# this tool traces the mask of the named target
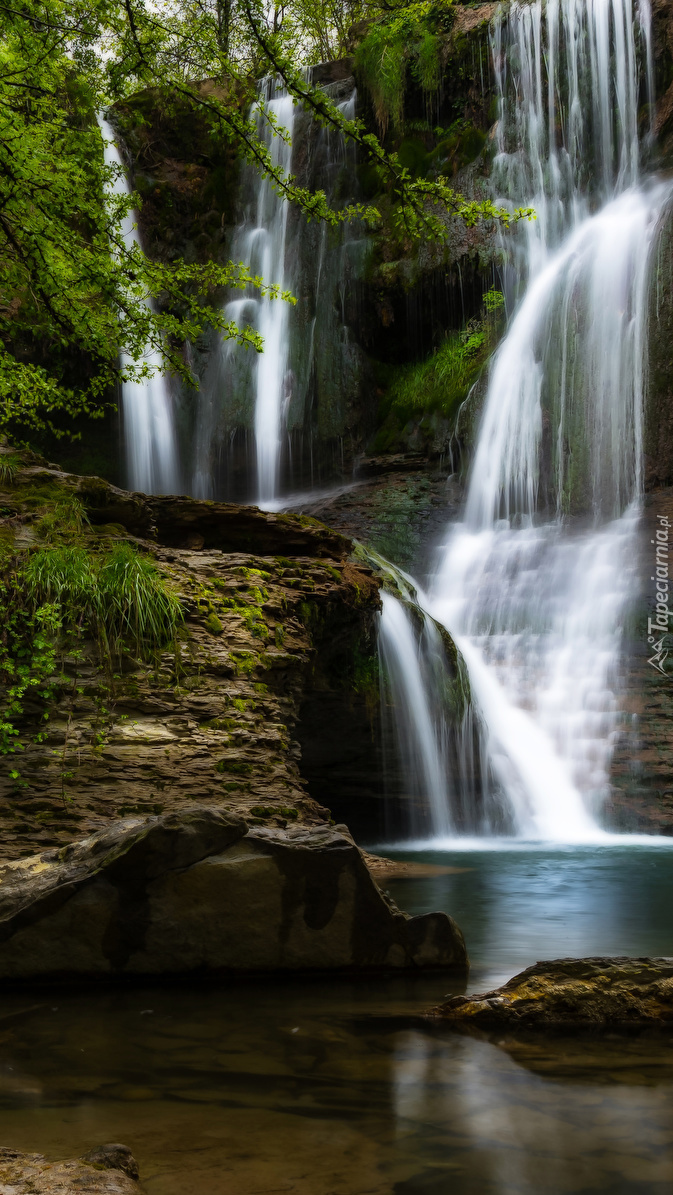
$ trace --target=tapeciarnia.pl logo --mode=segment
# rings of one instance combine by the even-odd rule
[[[655,613],[653,617],[648,618],[648,643],[653,646],[653,655],[648,659],[648,663],[664,676],[669,676],[664,667],[668,654],[666,641],[669,631],[669,620],[673,614],[668,608],[669,592],[669,522],[667,516],[657,516],[660,525],[655,532],[656,538],[651,541],[655,548],[655,575],[650,578],[656,582],[656,598]]]

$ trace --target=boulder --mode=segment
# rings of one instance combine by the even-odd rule
[[[129,1149],[122,1145],[103,1145],[78,1160],[49,1161],[41,1154],[27,1154],[8,1148],[0,1148],[0,1191],[13,1195],[143,1195],[138,1180],[138,1167]]]
[[[429,1016],[449,1022],[459,1028],[478,1027],[636,1027],[658,1026],[670,1028],[673,1023],[673,958],[599,958],[540,961],[514,977],[500,988],[478,995],[456,996],[430,1011]]]
[[[182,812],[142,819],[131,817],[70,846],[0,866],[0,977],[9,980],[311,970],[361,971],[430,967],[467,967],[466,951],[460,930],[444,912],[409,918],[380,892],[346,827],[251,828],[241,818],[214,807],[193,807]]]

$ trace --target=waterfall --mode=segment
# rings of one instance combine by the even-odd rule
[[[256,447],[258,499],[261,506],[276,498],[283,416],[289,395],[288,360],[288,305],[284,302],[263,296],[259,301],[257,311],[257,328],[264,340],[264,350],[257,362],[254,424]],[[233,259],[246,261],[253,273],[286,289],[288,285],[286,269],[286,241],[289,203],[277,194],[268,178],[260,177],[253,223],[241,231],[240,254],[238,240]],[[258,133],[271,153],[273,162],[286,174],[290,173],[295,104],[293,97],[269,78],[263,85],[266,91],[264,106],[257,111]],[[285,135],[274,135],[274,127],[265,114],[265,110],[272,114]]]
[[[122,383],[122,408],[127,480],[129,488],[147,493],[174,493],[179,491],[178,457],[174,427],[172,402],[161,353],[156,350],[148,350],[143,359],[152,376],[138,381],[129,380]],[[98,121],[104,141],[105,164],[120,168],[113,186],[114,193],[128,195],[131,191],[124,166],[116,143],[114,130],[107,121],[99,117]],[[136,228],[137,214],[131,211],[122,222],[122,233],[125,245],[129,250],[140,243]],[[121,367],[134,363],[127,354],[121,353]]]
[[[386,686],[393,697],[393,722],[396,752],[401,755],[406,786],[405,798],[411,801],[411,823],[416,833],[447,837],[454,829],[451,814],[447,744],[441,706],[433,681],[432,664],[441,658],[441,643],[430,619],[419,610],[421,625],[415,628],[409,611],[402,600],[384,589],[379,635],[379,655],[384,684],[382,691],[385,714]]]
[[[658,224],[672,185],[641,177],[638,110],[643,94],[652,97],[649,5],[628,0],[517,0],[501,10],[492,35],[492,54],[500,99],[493,187],[500,202],[534,206],[538,218],[507,237],[508,283],[520,281],[521,296],[507,333],[492,362],[462,523],[452,529],[442,550],[428,600],[429,610],[451,630],[468,666],[473,697],[483,719],[495,790],[509,805],[515,832],[525,837],[564,840],[595,838],[608,791],[611,754],[619,724],[619,675],[623,623],[638,590],[637,560],[650,259]]]
[[[251,325],[261,334],[265,345],[262,354],[247,351],[230,340],[217,345],[202,377],[197,411],[192,492],[206,499],[221,495],[255,501],[265,509],[278,508],[286,479],[297,488],[314,485],[313,434],[337,440],[344,428],[341,414],[357,391],[359,352],[350,340],[344,306],[346,285],[360,272],[365,241],[359,231],[347,225],[336,232],[321,223],[311,223],[275,190],[254,164],[242,169],[238,222],[228,250],[231,260],[244,262],[252,274],[295,294],[297,306],[250,291],[232,295],[225,305],[225,317],[240,326]],[[293,173],[299,185],[321,189],[335,206],[343,202],[343,167],[354,166],[353,153],[340,133],[320,127],[273,76],[262,79],[250,115],[275,164],[287,174]],[[354,116],[356,100],[354,81],[349,78],[323,88],[347,118]],[[293,435],[299,442],[294,458],[300,458],[306,437],[309,463],[293,458]]]
[[[427,613],[427,599],[410,576],[372,550],[356,543],[355,554],[382,578],[381,609],[378,640],[384,764],[387,800],[387,830],[391,838],[410,834],[418,838],[440,838],[461,833],[490,833],[510,827],[507,811],[485,808],[482,776],[488,790],[489,762],[480,753],[481,729],[470,696],[470,687],[464,661],[444,629]],[[464,793],[480,792],[482,799],[465,804]]]

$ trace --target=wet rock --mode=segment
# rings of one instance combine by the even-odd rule
[[[41,1154],[29,1154],[8,1148],[0,1148],[0,1192],[7,1195],[143,1195],[138,1180],[138,1166],[129,1149],[122,1145],[105,1145],[91,1151],[79,1160],[49,1161]]]
[[[82,1156],[81,1160],[106,1170],[120,1170],[136,1181],[140,1178],[138,1165],[131,1151],[127,1146],[117,1143],[112,1143],[99,1146]]]
[[[673,1023],[673,958],[598,958],[540,961],[513,978],[500,988],[481,994],[454,997],[430,1011],[429,1015],[451,1023],[457,1027],[603,1027],[670,1027]]]
[[[623,713],[613,751],[610,768],[611,793],[604,807],[605,823],[611,830],[673,836],[673,701],[671,645],[670,635],[648,632],[648,619],[656,620],[656,533],[673,525],[673,489],[668,486],[645,494],[639,537],[639,550],[631,565],[638,569],[640,579],[639,594],[631,616],[624,628],[621,705]]]
[[[466,967],[467,961],[462,934],[444,912],[409,918],[381,893],[346,828],[294,826],[286,830],[261,826],[249,830],[243,819],[211,807],[194,808],[179,815],[124,820],[88,839],[0,867],[0,977],[9,980],[286,970],[368,970],[431,967]]]

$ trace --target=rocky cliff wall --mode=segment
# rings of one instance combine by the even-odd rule
[[[2,485],[0,530],[4,593],[17,564],[44,544],[45,527],[63,518],[73,498],[82,504],[86,521],[74,544],[95,556],[125,542],[154,563],[183,606],[184,621],[175,644],[144,660],[132,646],[106,662],[86,628],[58,649],[53,673],[25,700],[14,754],[3,756],[0,779],[0,856],[8,859],[96,831],[120,816],[177,811],[185,801],[217,804],[258,824],[313,824],[331,817],[320,783],[310,783],[302,764],[302,710],[318,718],[323,738],[310,741],[311,759],[331,759],[329,795],[338,807],[340,763],[332,758],[334,743],[361,744],[358,757],[364,821],[375,824],[380,814],[364,811],[369,798],[378,810],[382,782],[369,746],[377,734],[378,696],[374,661],[379,582],[367,568],[349,559],[350,541],[306,517],[261,514],[258,510],[177,498],[152,498],[119,490],[96,478],[82,478],[24,461],[12,480]],[[5,663],[3,697],[6,709],[13,680]],[[357,831],[357,806],[348,805]]]

